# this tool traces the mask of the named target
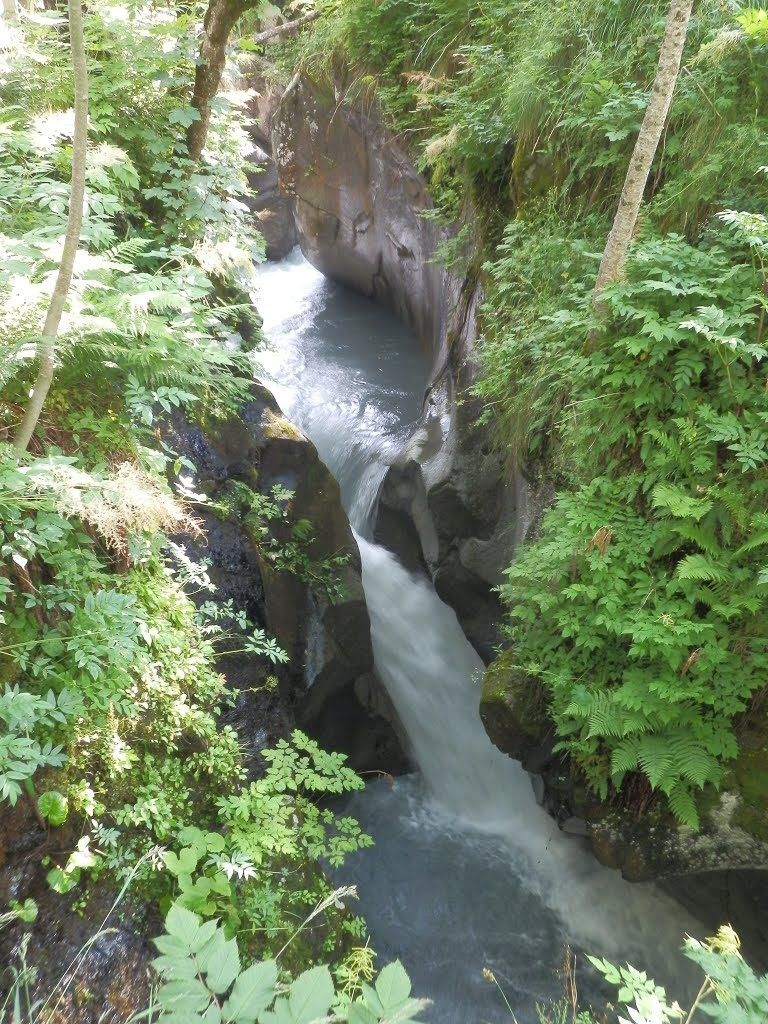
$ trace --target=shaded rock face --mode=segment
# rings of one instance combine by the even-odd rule
[[[263,78],[256,76],[250,81],[255,93],[248,106],[249,121],[248,128],[252,143],[252,148],[246,157],[252,168],[247,175],[249,187],[254,194],[244,200],[255,217],[258,227],[265,239],[267,260],[278,261],[284,258],[297,243],[298,239],[294,221],[291,201],[279,191],[277,169],[272,153],[272,119],[279,103],[282,90],[271,85]]]
[[[6,909],[11,900],[35,899],[39,914],[32,925],[13,924],[0,930],[0,1002],[1,1006],[12,981],[11,969],[23,966],[25,935],[29,944],[25,959],[37,972],[30,982],[31,1000],[45,1000],[54,993],[44,1019],[53,1024],[122,1024],[137,1010],[147,1005],[150,994],[149,963],[157,954],[148,937],[162,933],[162,918],[148,914],[146,907],[127,897],[115,913],[109,914],[116,894],[96,885],[81,916],[72,912],[72,895],[61,896],[49,888],[40,859],[46,851],[56,855],[61,847],[73,850],[80,835],[76,823],[57,830],[54,845],[38,822],[28,801],[22,800],[13,808],[4,806],[0,822],[0,908]],[[100,931],[107,915],[107,930],[91,944],[88,954],[76,971],[70,970],[82,948]]]
[[[216,588],[216,600],[231,601],[285,650],[290,660],[286,666],[271,666],[262,658],[236,654],[222,660],[229,683],[241,690],[234,723],[250,747],[257,751],[294,721],[326,747],[349,753],[352,766],[358,770],[399,771],[406,765],[395,731],[374,708],[379,706],[367,693],[381,687],[374,675],[369,620],[361,583],[359,552],[341,503],[338,484],[318,456],[314,446],[282,413],[267,388],[254,384],[253,398],[241,408],[239,417],[195,427],[176,412],[168,428],[168,441],[197,466],[197,485],[212,502],[197,510],[205,531],[205,545],[194,553],[210,561],[209,575]],[[311,540],[298,542],[301,564],[287,566],[268,557],[272,536],[282,545],[296,542],[296,525],[311,524]],[[293,493],[281,518],[264,519],[253,496],[270,497],[275,486]],[[345,564],[332,567],[327,576],[341,583],[341,596],[334,594],[321,582],[323,561],[343,557]],[[362,679],[367,686],[363,700],[354,697]],[[264,687],[270,676],[280,681],[277,690]]]
[[[402,150],[380,125],[298,75],[287,89],[272,123],[273,148],[282,190],[293,199],[299,243],[310,262],[332,278],[388,306],[410,326],[431,356],[431,369],[420,426],[389,469],[380,495],[374,538],[394,551],[410,569],[427,569],[441,597],[454,608],[469,639],[487,661],[499,639],[500,607],[493,588],[500,580],[499,570],[509,563],[515,544],[524,536],[535,501],[522,475],[510,473],[499,453],[492,450],[485,428],[477,427],[481,404],[466,393],[474,375],[475,315],[482,293],[474,271],[448,272],[429,262],[447,232],[421,216],[431,205],[424,184]]]

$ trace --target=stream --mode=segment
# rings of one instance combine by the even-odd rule
[[[392,781],[375,781],[343,804],[375,839],[375,848],[354,855],[336,876],[340,884],[356,884],[379,967],[399,956],[413,980],[414,993],[434,1000],[425,1018],[439,1024],[509,1024],[512,1018],[496,985],[483,978],[484,967],[493,972],[520,1024],[536,1023],[535,1005],[563,996],[562,965],[567,945],[646,969],[682,999],[691,987],[691,967],[678,951],[685,933],[702,931],[670,897],[651,885],[631,885],[595,861],[583,839],[563,834],[536,801],[528,774],[489,742],[477,712],[483,663],[464,636],[452,610],[441,602],[427,580],[410,575],[392,554],[369,540],[371,514],[384,472],[419,418],[427,371],[425,353],[403,325],[379,306],[328,281],[295,250],[283,263],[260,267],[256,300],[272,350],[258,356],[281,408],[310,437],[341,485],[342,496],[360,546],[376,666],[403,723],[418,772]],[[608,993],[580,954],[576,978],[581,1002],[603,1006]]]

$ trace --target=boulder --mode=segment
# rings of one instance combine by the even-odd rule
[[[289,663],[272,667],[262,658],[237,654],[223,660],[227,679],[241,691],[236,717],[239,730],[250,746],[263,746],[275,732],[285,732],[285,723],[294,721],[327,747],[352,754],[351,764],[359,770],[399,771],[406,763],[393,728],[372,710],[371,700],[357,700],[355,684],[362,679],[375,688],[369,620],[362,588],[359,552],[341,503],[338,483],[320,460],[313,444],[283,416],[269,390],[257,384],[237,417],[193,425],[177,410],[166,429],[166,442],[196,465],[195,485],[209,500],[197,510],[206,538],[198,553],[210,561],[209,573],[219,601],[231,600],[288,653]],[[283,513],[275,515],[274,488],[292,495],[278,504]],[[275,554],[274,541],[290,555]],[[261,513],[266,500],[273,511]],[[280,682],[273,690],[270,677]]]

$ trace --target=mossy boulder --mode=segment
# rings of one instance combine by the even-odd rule
[[[720,789],[709,786],[696,796],[701,827],[696,831],[680,825],[671,814],[653,809],[639,818],[619,807],[612,807],[600,816],[592,816],[589,829],[594,852],[601,862],[620,869],[629,880],[643,880],[738,870],[755,872],[764,879],[763,890],[768,892],[768,742],[768,722],[758,719],[743,728],[740,738],[741,752],[730,766]]]
[[[494,745],[525,765],[545,741],[549,728],[541,686],[515,664],[515,653],[513,649],[508,649],[498,656],[486,669],[480,703],[480,716],[487,733]]]
[[[290,658],[286,665],[274,666],[258,656],[239,654],[225,659],[224,669],[230,684],[241,691],[235,722],[245,741],[258,750],[295,722],[312,734],[324,747],[349,753],[356,770],[400,771],[407,764],[392,726],[356,698],[358,680],[370,680],[373,667],[370,626],[361,580],[359,551],[341,502],[339,485],[319,457],[315,446],[285,417],[270,392],[258,382],[236,417],[192,423],[176,410],[165,430],[165,441],[196,466],[196,487],[209,499],[196,510],[203,523],[206,538],[195,554],[210,561],[209,575],[216,588],[216,597],[244,610],[253,623],[275,639]],[[271,674],[280,680],[277,689],[264,686]]]

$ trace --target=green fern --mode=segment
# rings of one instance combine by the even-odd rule
[[[722,565],[717,564],[713,559],[701,554],[686,555],[677,565],[676,575],[681,579],[705,582],[723,583],[732,579],[732,573]]]
[[[670,808],[678,821],[685,826],[694,830],[698,829],[700,824],[699,815],[693,796],[683,783],[679,781],[667,794]]]
[[[687,494],[679,487],[669,483],[656,485],[652,493],[652,503],[654,507],[664,509],[677,518],[700,520],[713,506],[712,500],[708,498],[694,498]]]

